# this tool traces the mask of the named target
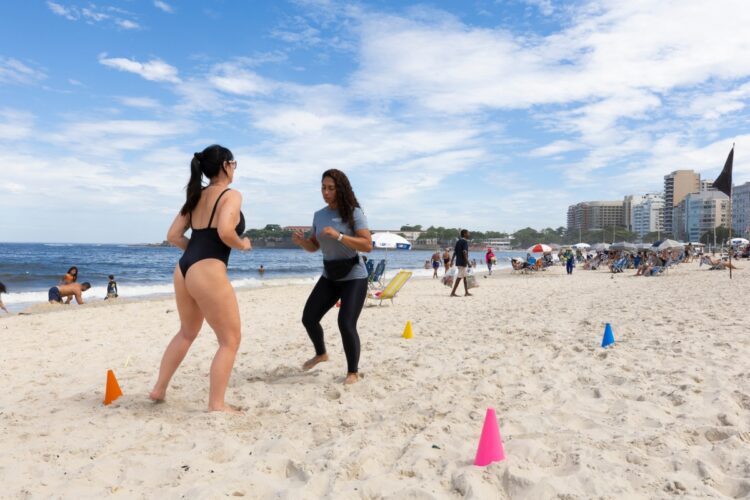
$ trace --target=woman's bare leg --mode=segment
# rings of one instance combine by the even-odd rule
[[[239,308],[234,290],[228,278],[224,264],[217,260],[208,259],[196,263],[189,276],[186,284],[188,290],[198,305],[205,318],[217,336],[219,347],[211,364],[209,398],[209,411],[217,411],[238,412],[225,403],[225,393],[240,343],[241,335]]]
[[[155,401],[165,400],[166,391],[170,380],[181,363],[199,332],[204,318],[196,302],[189,294],[186,288],[184,278],[177,266],[174,273],[174,283],[176,303],[181,324],[180,329],[170,342],[165,351],[161,361],[158,379],[150,394],[150,398]]]

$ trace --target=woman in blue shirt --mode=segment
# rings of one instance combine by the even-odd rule
[[[307,240],[301,230],[293,234],[293,242],[309,252],[323,251],[324,271],[310,295],[304,308],[302,321],[315,348],[316,355],[304,363],[303,370],[309,370],[319,363],[329,360],[324,341],[324,333],[320,324],[321,318],[341,299],[338,322],[348,366],[345,384],[352,384],[358,381],[358,364],[360,353],[360,342],[357,330],[357,321],[367,296],[367,272],[358,252],[370,252],[372,248],[371,234],[368,227],[367,220],[354,194],[347,176],[339,170],[331,169],[323,172],[321,190],[326,206],[314,214],[312,233]]]

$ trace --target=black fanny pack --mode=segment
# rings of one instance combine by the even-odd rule
[[[336,281],[343,278],[348,275],[354,266],[359,263],[359,257],[358,255],[354,257],[345,259],[328,260],[324,260],[324,268],[328,279]]]

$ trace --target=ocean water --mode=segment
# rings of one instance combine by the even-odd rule
[[[109,274],[115,275],[121,297],[131,298],[173,293],[172,274],[183,251],[173,247],[155,247],[100,244],[64,244],[0,243],[0,282],[5,284],[9,292],[3,295],[2,300],[11,311],[18,311],[34,303],[46,302],[49,288],[58,284],[68,268],[75,265],[79,270],[79,282],[89,281],[93,288],[84,294],[84,299],[90,301],[104,299]],[[322,257],[320,252],[310,253],[297,249],[258,249],[246,253],[233,251],[231,255],[228,270],[231,281],[236,288],[246,288],[315,282],[322,270]],[[424,261],[430,259],[432,251],[388,251],[386,278],[401,269],[414,271],[416,276],[432,276],[432,270],[423,269]],[[509,258],[520,254],[516,252],[497,252],[498,268],[510,267]],[[377,261],[386,257],[385,250],[375,250],[367,256]],[[473,251],[470,257],[482,263],[483,253]],[[267,271],[262,275],[257,271],[261,263]],[[485,269],[481,264],[479,270]]]

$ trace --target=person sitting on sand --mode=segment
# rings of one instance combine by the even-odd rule
[[[66,298],[65,304],[69,304],[74,297],[75,297],[77,304],[84,304],[82,293],[90,289],[91,285],[87,282],[82,283],[73,283],[64,285],[60,285],[50,288],[48,294],[48,299],[51,304],[63,304],[63,298]]]
[[[78,269],[76,266],[72,266],[62,278],[59,284],[63,285],[73,283],[77,281],[78,273]]]
[[[1,282],[0,283],[0,307],[4,312],[9,314],[9,312],[2,302],[2,295],[3,293],[7,293],[7,289],[5,285]]]
[[[713,258],[710,256],[706,255],[701,258],[701,262],[700,265],[703,265],[705,263],[709,265],[714,269],[718,270],[731,269],[735,270],[739,269],[731,263],[720,258]]]

